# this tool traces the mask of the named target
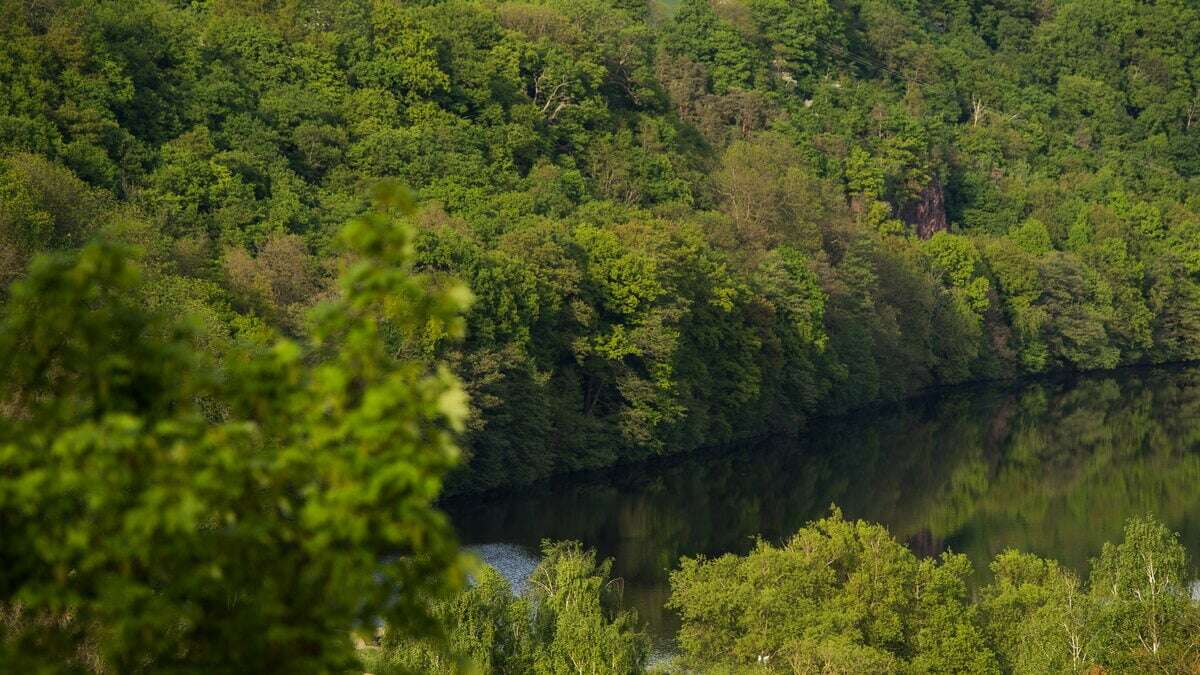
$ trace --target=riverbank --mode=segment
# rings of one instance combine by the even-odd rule
[[[818,415],[808,418],[802,426],[788,430],[774,430],[745,436],[736,440],[644,457],[640,459],[579,470],[559,472],[530,481],[477,491],[455,491],[444,496],[440,503],[444,506],[453,505],[462,500],[490,501],[562,481],[575,482],[602,480],[614,472],[643,470],[652,472],[680,463],[766,445],[778,440],[794,442],[800,440],[804,433],[816,426],[867,415],[883,414],[931,398],[954,394],[963,394],[1001,387],[1017,388],[1040,382],[1051,382],[1111,376],[1148,371],[1182,369],[1200,366],[1200,361],[1178,361],[1165,363],[1132,364],[1115,368],[1082,371],[1064,370],[927,387],[904,398],[873,401],[844,411]],[[633,453],[614,453],[619,456]]]
[[[1200,556],[1200,455],[1189,444],[1200,432],[1200,366],[1175,364],[1086,373],[1062,373],[1033,379],[948,388],[853,415],[822,419],[798,439],[764,439],[750,446],[731,447],[543,481],[523,489],[445,504],[465,546],[534,554],[543,539],[574,539],[614,560],[613,573],[624,580],[626,601],[649,623],[658,643],[673,637],[677,619],[663,608],[669,593],[667,574],[683,556],[746,553],[758,537],[778,543],[837,503],[849,517],[880,522],[918,555],[933,556],[951,550],[967,554],[975,567],[975,585],[988,582],[988,563],[1005,548],[1014,547],[1060,560],[1066,566],[1083,572],[1104,541],[1117,540],[1126,518],[1151,512],[1177,533],[1193,557]]]

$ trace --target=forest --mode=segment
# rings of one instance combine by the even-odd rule
[[[303,334],[307,309],[336,292],[338,227],[364,209],[372,181],[397,178],[415,191],[416,265],[428,274],[464,281],[476,296],[462,341],[430,331],[413,354],[448,364],[471,394],[462,465],[447,489],[467,492],[529,482],[539,477],[796,429],[807,419],[947,384],[1044,372],[1187,360],[1200,357],[1200,201],[1200,14],[1187,2],[824,0],[681,1],[676,7],[622,0],[508,2],[3,0],[0,57],[0,282],[16,280],[39,252],[71,250],[98,236],[130,245],[148,277],[140,302],[195,316],[200,346],[219,358],[240,343],[264,343],[264,333]]]
[[[463,661],[496,673],[771,673],[881,675],[897,673],[1195,673],[1200,665],[1200,608],[1189,589],[1189,563],[1176,537],[1152,519],[1130,519],[1119,544],[1106,543],[1085,580],[1055,561],[1014,550],[1003,551],[989,566],[994,581],[972,593],[967,588],[973,565],[960,553],[920,559],[878,525],[845,519],[835,507],[828,517],[809,523],[779,547],[761,541],[749,555],[684,560],[672,576],[670,605],[683,616],[678,638],[679,656],[650,664],[645,639],[619,610],[619,588],[604,583],[609,570],[573,544],[546,545],[546,556],[530,578],[531,591],[516,598],[496,572],[486,567],[474,586],[435,608],[454,636],[448,652],[388,635],[367,661],[371,673],[457,673]]]
[[[1200,367],[1115,372],[955,389],[867,412],[817,422],[798,439],[782,438],[708,450],[551,481],[483,500],[472,496],[447,500],[442,506],[456,523],[461,542],[506,574],[517,592],[536,559],[513,566],[514,556],[489,545],[502,542],[533,554],[544,539],[581,541],[613,561],[612,576],[621,578],[623,607],[636,610],[658,651],[668,649],[678,628],[676,613],[665,606],[670,594],[669,574],[681,558],[751,552],[757,539],[779,545],[836,504],[848,518],[886,525],[889,534],[921,557],[936,557],[947,551],[966,555],[974,568],[966,583],[972,592],[993,580],[988,566],[998,554],[1010,548],[1036,553],[1083,577],[1105,542],[1120,542],[1127,517],[1149,513],[1178,535],[1192,561],[1200,559],[1200,451]]]
[[[375,625],[387,624],[379,657],[401,669],[434,669],[425,659],[484,659],[484,670],[584,671],[571,640],[598,648],[591,673],[644,668],[647,649],[595,554],[570,543],[547,543],[544,592],[519,599],[460,556],[438,500],[527,484],[547,476],[784,434],[802,434],[808,421],[958,383],[1200,359],[1200,7],[1183,0],[0,0],[0,657],[22,670],[320,672],[357,668]],[[683,561],[675,595],[685,667],[841,672],[852,662],[881,670],[1124,671],[1184,665],[1192,654],[1173,631],[1190,611],[1170,535],[1141,520],[1099,558],[1088,586],[1065,580],[1053,563],[1014,556],[996,560],[995,588],[968,604],[960,559],[915,560],[869,525],[843,522],[835,513],[780,547],[765,545],[746,560],[775,563],[813,602],[779,609],[752,592],[714,608],[689,598],[717,575],[750,575],[751,563]],[[1098,598],[1080,620],[1112,639],[1071,653],[1018,654],[994,617],[1078,595]],[[864,547],[874,547],[904,591],[931,586],[933,595],[849,614]],[[760,632],[752,620],[714,627],[711,617],[784,611],[777,629],[821,615],[858,617],[819,634]],[[1170,575],[1149,580],[1151,610],[1129,562],[1141,551],[1163,553]],[[846,558],[839,578],[805,579],[812,547],[830,545]],[[1147,638],[1134,614],[1166,632],[1140,647],[1116,640]],[[512,653],[481,652],[484,637]]]

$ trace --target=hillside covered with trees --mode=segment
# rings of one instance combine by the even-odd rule
[[[0,0],[0,671],[109,673],[172,672],[639,672],[650,666],[647,640],[606,563],[576,543],[549,543],[524,595],[461,555],[437,499],[798,428],[807,420],[950,383],[1200,359],[1200,7],[1176,0]],[[1086,585],[1058,563],[1014,551],[995,559],[992,583],[971,594],[965,557],[918,558],[881,528],[834,513],[779,546],[763,543],[748,555],[681,561],[670,605],[683,619],[675,667],[713,672],[1198,672],[1200,620],[1183,548],[1162,524],[1139,518],[1097,557]]]
[[[137,302],[194,316],[201,346],[218,358],[277,329],[299,337],[309,307],[337,292],[333,281],[346,259],[334,235],[343,222],[365,209],[367,188],[381,177],[399,179],[416,191],[417,264],[425,273],[464,280],[476,296],[462,341],[428,330],[408,356],[448,362],[471,394],[464,469],[452,477],[452,491],[478,490],[796,427],[807,418],[962,381],[1197,358],[1200,347],[1200,12],[1185,1],[684,0],[670,5],[628,0],[464,1],[300,0],[3,0],[0,9],[0,281],[19,279],[34,255],[103,237],[135,247],[148,277]]]

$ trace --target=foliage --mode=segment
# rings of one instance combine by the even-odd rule
[[[1152,519],[1130,519],[1122,544],[1108,544],[1093,565],[1089,588],[1056,562],[1013,550],[1002,552],[992,565],[994,580],[971,601],[965,587],[972,568],[963,555],[945,554],[938,560],[917,558],[878,525],[843,520],[836,508],[830,517],[808,524],[780,549],[761,542],[747,557],[726,555],[714,560],[685,558],[672,577],[671,604],[683,617],[679,640],[687,668],[805,673],[918,672],[1191,672],[1195,667],[1200,608],[1185,580],[1186,556],[1176,537]]]
[[[464,465],[449,480],[452,493],[508,486],[548,475],[720,444],[938,385],[1047,372],[1200,358],[1200,205],[1194,197],[1200,168],[1200,12],[1186,3],[1071,0],[1038,3],[742,0],[645,3],[638,0],[211,2],[81,0],[59,3],[0,0],[0,281],[14,281],[40,251],[77,249],[99,233],[144,250],[147,303],[181,302],[204,321],[205,345],[215,356],[269,328],[301,340],[306,310],[335,291],[340,224],[364,210],[363,187],[381,178],[401,178],[419,200],[417,266],[441,278],[461,277],[481,299],[468,314],[465,343],[430,336],[409,355],[449,362],[472,396]]]
[[[456,460],[450,433],[462,426],[465,461],[446,478],[448,493],[483,490],[796,428],[809,419],[968,380],[1200,359],[1200,10],[1185,1],[1063,0],[996,2],[709,0],[375,1],[0,0],[0,276],[3,316],[0,501],[7,652],[36,666],[72,655],[92,668],[217,668],[233,660],[255,669],[320,670],[350,663],[346,633],[386,616],[397,635],[416,636],[456,570],[446,523],[430,505]],[[887,616],[826,625],[798,642],[729,639],[732,659],[781,650],[803,667],[970,668],[1057,667],[1063,656],[960,649],[979,635],[948,618],[960,604],[961,561],[921,564],[855,525],[843,553],[877,545],[906,579],[940,589],[927,606],[898,601]],[[576,576],[546,595],[538,658],[551,669],[598,658],[558,624],[557,594],[592,596],[604,567],[568,550],[557,553]],[[1151,610],[1118,595],[1093,605],[1112,635],[1151,634],[1176,597],[1156,590]],[[362,197],[366,186],[397,178],[415,189],[415,227],[392,227]],[[1161,630],[1150,657],[1125,643],[1096,644],[1089,658],[1118,670],[1181,657]],[[568,620],[610,640],[619,670],[641,662],[610,606]],[[844,586],[831,580],[794,609],[828,617]],[[1077,583],[1053,571],[1029,573],[1061,590]],[[459,317],[467,295],[449,280],[461,277],[480,300]],[[1126,564],[1113,562],[1103,574],[1135,584]],[[486,664],[493,648],[454,649]],[[764,546],[764,562],[792,555]]]
[[[720,664],[730,668],[751,664],[786,672],[997,672],[995,658],[966,608],[966,579],[971,567],[964,556],[946,555],[940,560],[921,560],[891,538],[882,526],[845,521],[837,509],[829,516],[801,530],[780,549],[761,542],[745,559],[730,555],[711,561],[685,558],[680,569],[672,575],[671,606],[679,610],[683,623],[678,640],[689,665],[699,668]]]
[[[460,287],[439,288],[412,270],[410,228],[392,217],[401,195],[380,187],[378,208],[347,225],[343,240],[355,257],[342,276],[338,296],[318,309],[312,341],[278,339],[235,346],[220,363],[196,345],[196,334],[178,314],[142,305],[139,268],[125,248],[100,242],[73,253],[38,258],[25,278],[13,286],[0,331],[3,427],[0,433],[0,522],[5,533],[0,589],[5,616],[0,658],[21,670],[57,669],[65,664],[102,672],[245,670],[319,672],[350,667],[356,662],[350,631],[370,631],[380,619],[400,633],[419,635],[433,630],[429,601],[457,587],[460,571],[450,525],[433,505],[443,477],[458,457],[452,437],[466,413],[464,397],[453,375],[393,354],[434,324],[458,331],[469,294]]]
[[[435,611],[449,632],[450,655],[426,642],[411,641],[403,634],[387,633],[378,654],[367,664],[372,672],[456,673],[475,670],[486,673],[644,673],[650,644],[631,612],[621,609],[621,579],[610,579],[611,561],[597,563],[594,552],[583,550],[577,542],[543,543],[543,558],[528,580],[529,591],[524,596],[514,596],[506,581],[494,569],[482,564],[474,575],[469,587],[457,596],[438,605]]]

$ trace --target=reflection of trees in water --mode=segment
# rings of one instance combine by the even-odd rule
[[[989,559],[1003,547],[1015,547],[1054,557],[1079,570],[1104,542],[1119,539],[1123,520],[1130,515],[1151,512],[1180,532],[1195,554],[1200,537],[1196,521],[1200,513],[1200,455],[1196,452],[1200,431],[1200,373],[1194,369],[1086,380],[1072,387],[1061,385],[1034,385],[1020,394],[1020,410],[1010,435],[1002,445],[1003,461],[988,473],[986,482],[954,481],[941,487],[942,496],[926,518],[930,528],[947,536],[955,547],[969,554],[978,563]],[[955,475],[975,471],[968,462],[955,468]]]
[[[881,522],[920,553],[934,554],[948,547],[969,554],[981,574],[992,557],[1004,548],[1015,547],[1052,557],[1081,570],[1106,540],[1117,540],[1127,516],[1150,511],[1180,533],[1195,555],[1200,534],[1200,368],[1141,372],[952,392],[913,401],[885,412],[867,413],[825,422],[801,434],[798,440],[765,443],[731,451],[609,471],[592,479],[564,481],[483,504],[451,506],[468,542],[503,541],[533,546],[543,538],[575,538],[615,559],[614,572],[626,578],[628,598],[653,625],[662,626],[667,573],[682,555],[745,552],[756,535],[780,541],[836,502],[848,516]]]

